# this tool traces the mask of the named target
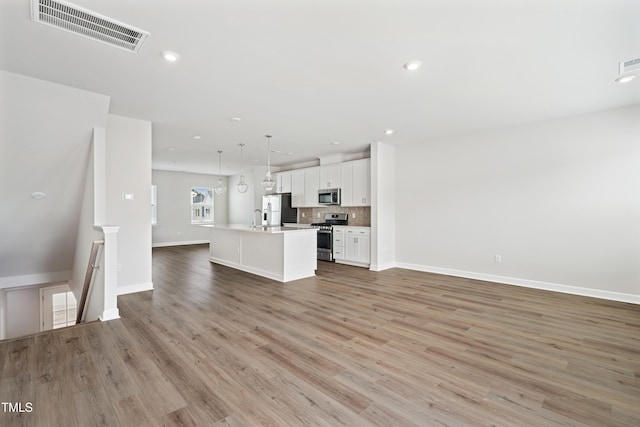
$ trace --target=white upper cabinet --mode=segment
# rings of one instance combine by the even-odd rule
[[[334,165],[320,166],[320,176],[319,187],[320,189],[339,188],[341,187],[341,164],[332,164]]]
[[[292,172],[288,171],[286,172],[280,172],[276,174],[276,193],[292,193]]]
[[[318,189],[341,188],[341,205],[347,207],[354,206],[371,206],[371,182],[370,173],[371,175],[370,159],[362,159],[332,165],[308,168],[278,173],[276,177],[276,192],[281,193],[292,192],[292,207],[318,207]]]
[[[364,159],[353,162],[353,206],[371,206],[371,164],[370,159]]]
[[[342,179],[341,206],[371,206],[371,196],[370,159],[362,159],[341,164]]]
[[[292,207],[305,207],[305,173],[303,168],[299,170],[290,171],[291,181]]]
[[[305,192],[304,201],[304,206],[309,207],[313,207],[318,206],[318,191],[320,187],[319,183],[320,171],[319,167],[310,168],[304,169],[304,179],[305,183],[304,186]]]
[[[346,162],[341,164],[341,178],[342,182],[341,191],[341,206],[353,206],[353,162]]]

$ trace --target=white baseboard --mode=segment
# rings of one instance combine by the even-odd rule
[[[348,265],[365,268],[370,269],[370,264],[366,263],[355,262],[344,260],[333,260],[336,262],[334,263]]]
[[[574,286],[509,277],[444,268],[408,263],[396,263],[397,267],[413,270],[466,278],[525,287],[576,295],[617,301],[636,304],[640,304],[640,295],[629,294]]]
[[[181,241],[171,242],[166,242],[156,243],[152,244],[152,247],[160,247],[179,246],[186,245],[203,244],[207,244],[211,242],[207,239],[205,240]]]
[[[372,271],[381,271],[393,268],[397,266],[395,262],[390,262],[392,263],[378,264],[371,264],[370,269]]]
[[[249,266],[214,257],[210,257],[209,260],[210,262],[222,265],[240,270],[246,272],[284,283],[309,277],[315,276],[314,272],[310,275],[304,275],[285,277],[284,274],[279,274]]]
[[[117,309],[112,309],[103,311],[102,315],[97,318],[102,321],[106,321],[110,320],[119,319],[120,318],[119,314],[119,310],[116,308]]]
[[[116,291],[117,295],[122,295],[153,290],[153,285],[152,281],[147,283],[142,283],[130,285],[123,286],[119,286]]]
[[[17,276],[4,277],[0,278],[0,289],[25,286],[59,282],[65,282],[71,280],[72,276],[72,270],[67,271],[49,272],[32,274]]]

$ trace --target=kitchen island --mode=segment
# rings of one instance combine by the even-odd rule
[[[314,276],[317,265],[317,233],[316,229],[297,227],[254,227],[246,225],[230,224],[223,225],[206,225],[210,230],[210,262],[227,266],[282,282],[286,282]]]

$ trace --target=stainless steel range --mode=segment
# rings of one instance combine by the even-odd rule
[[[317,229],[317,260],[333,261],[333,225],[348,225],[348,213],[327,213],[324,218],[324,222],[311,224],[312,227]]]

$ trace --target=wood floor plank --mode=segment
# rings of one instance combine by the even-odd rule
[[[319,262],[317,276],[285,284],[210,263],[206,244],[153,249],[153,291],[124,295],[117,298],[122,319],[64,329],[0,343],[0,401],[33,401],[34,412],[20,414],[0,413],[0,425],[55,426],[119,425],[124,426],[390,426],[640,426],[640,306],[401,269],[373,272],[361,268]]]

